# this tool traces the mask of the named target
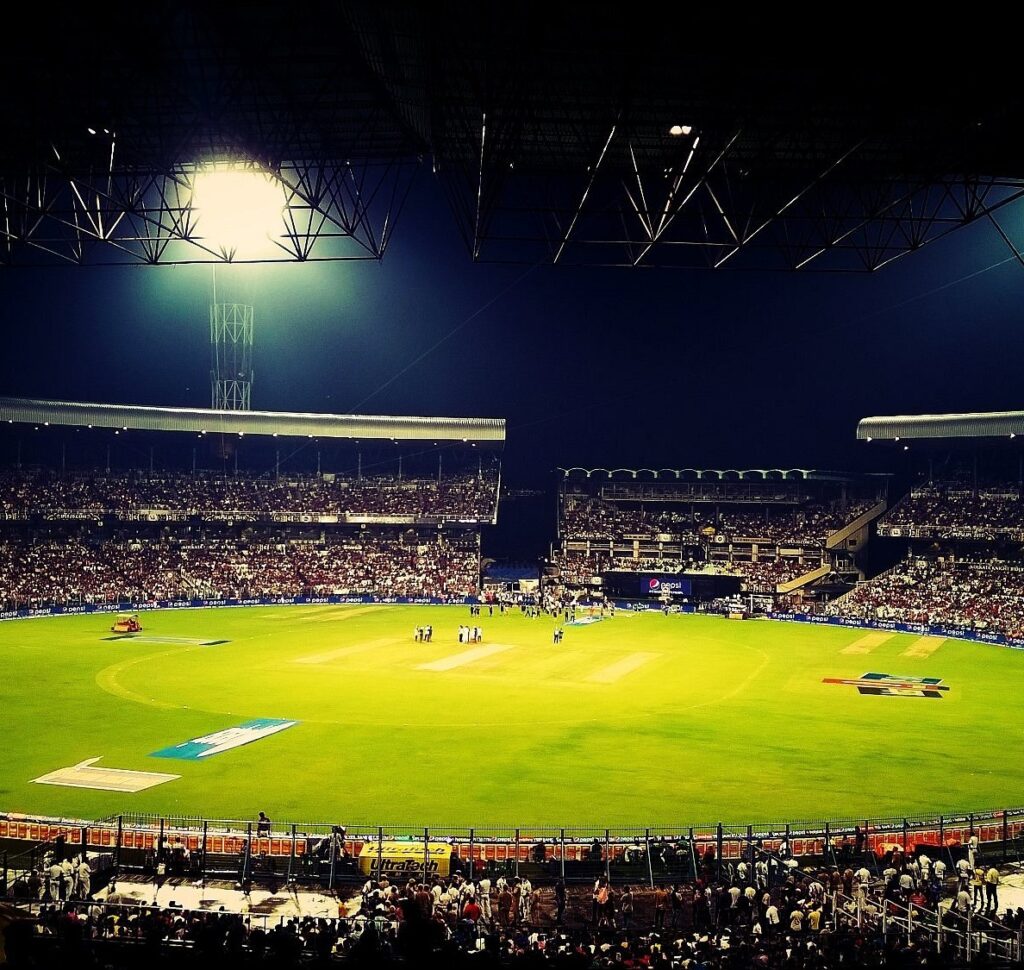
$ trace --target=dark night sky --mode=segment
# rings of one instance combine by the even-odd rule
[[[256,408],[507,417],[506,473],[514,483],[537,481],[555,465],[864,468],[867,457],[852,440],[857,419],[868,414],[1017,408],[1024,337],[1020,316],[1024,269],[1012,260],[955,285],[945,285],[1008,258],[1008,250],[984,221],[870,275],[769,274],[475,265],[470,261],[436,183],[424,173],[416,184],[383,263],[280,265],[219,270],[223,296],[230,285],[256,304],[256,379],[252,401]],[[0,371],[2,394],[149,404],[208,405],[208,311],[211,283],[210,267],[56,268],[0,270],[0,316],[7,338]],[[1021,236],[1021,212],[1008,209],[999,218],[1014,238]],[[466,320],[466,325],[388,385],[413,360]]]

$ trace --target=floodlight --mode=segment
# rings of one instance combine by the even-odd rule
[[[669,134],[676,137],[691,134],[692,130],[692,126],[688,125],[683,125],[675,124],[669,130]]]
[[[251,168],[215,167],[198,171],[193,178],[191,207],[196,216],[196,234],[204,243],[220,249],[228,259],[240,252],[250,253],[273,235],[281,232],[285,199],[280,183],[261,170]]]

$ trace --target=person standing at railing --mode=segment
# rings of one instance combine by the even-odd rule
[[[1000,875],[998,869],[994,866],[990,866],[986,872],[984,878],[985,882],[986,906],[986,912],[994,916],[998,913],[998,888],[1000,880]]]
[[[485,924],[490,927],[492,923],[491,896],[491,879],[485,874],[479,881],[477,885],[477,892],[478,900],[482,913],[482,918]]]
[[[665,916],[668,900],[668,892],[663,885],[659,885],[655,890],[654,899],[654,928],[656,932],[660,932],[664,927]]]
[[[45,892],[45,884],[36,869],[32,869],[27,880],[27,887],[31,899],[40,901],[44,898]]]
[[[502,929],[506,930],[515,925],[517,912],[517,902],[510,887],[506,884],[501,890],[497,899],[499,921]]]
[[[65,900],[73,899],[76,875],[76,867],[73,863],[70,858],[65,857],[61,864],[62,886],[62,893],[61,898]]]
[[[971,885],[973,893],[973,906],[979,912],[983,911],[984,905],[983,901],[984,871],[981,867],[974,867],[971,879]]]
[[[965,886],[961,886],[957,893],[954,905],[954,910],[957,915],[966,921],[972,909],[972,903],[971,896]]]
[[[956,866],[959,889],[966,891],[970,883],[973,868],[968,860],[965,856],[957,861]]]
[[[862,865],[855,874],[857,882],[857,887],[859,895],[863,897],[867,896],[871,876],[867,867]]]
[[[768,868],[768,862],[762,854],[755,862],[755,880],[756,884],[759,889],[766,889],[768,886],[768,879],[769,875]]]
[[[930,879],[931,867],[932,863],[930,858],[926,853],[922,852],[918,857],[918,863],[920,871],[920,875],[921,881],[927,883]]]
[[[86,900],[91,899],[91,868],[84,854],[80,859],[77,869],[77,891],[79,898]]]
[[[969,838],[968,843],[968,858],[969,864],[972,870],[976,867],[978,850],[980,845],[980,841],[977,833],[972,833]]]
[[[622,915],[623,927],[624,931],[628,933],[630,931],[633,917],[634,907],[634,898],[632,889],[628,884],[624,889],[619,901],[620,911]]]
[[[54,859],[50,863],[46,871],[46,890],[49,894],[50,902],[57,902],[60,898],[60,882],[62,875],[59,862]]]
[[[807,916],[808,928],[811,933],[815,935],[819,933],[821,926],[823,914],[820,902],[816,904],[810,910]]]

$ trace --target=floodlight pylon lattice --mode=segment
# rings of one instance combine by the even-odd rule
[[[254,306],[232,303],[215,303],[210,306],[211,374],[211,407],[216,410],[251,410],[251,391],[253,379]]]

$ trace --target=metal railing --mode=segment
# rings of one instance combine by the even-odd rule
[[[711,824],[657,828],[513,827],[466,828],[350,823],[346,828],[330,822],[291,823],[270,827],[248,820],[128,813],[93,821],[38,818],[0,813],[0,840],[12,857],[29,853],[33,866],[45,845],[62,836],[69,851],[97,850],[112,853],[115,865],[142,871],[170,852],[187,858],[193,876],[230,874],[240,879],[267,874],[279,881],[316,881],[333,886],[337,880],[382,870],[389,843],[422,845],[422,855],[406,851],[402,871],[429,873],[440,850],[430,846],[447,845],[449,867],[516,874],[527,868],[533,878],[592,878],[597,872],[648,884],[705,873],[718,877],[724,865],[770,857],[844,865],[856,858],[868,861],[876,871],[888,852],[912,853],[917,845],[929,846],[930,854],[945,853],[952,865],[973,836],[985,858],[998,864],[1020,859],[1024,845],[1024,808],[961,815],[764,823],[744,825]]]
[[[963,917],[950,910],[930,909],[913,901],[905,905],[894,900],[859,892],[853,897],[837,892],[832,895],[833,929],[843,922],[853,923],[859,928],[865,927],[878,930],[885,936],[898,935],[910,942],[916,941],[932,948],[939,954],[946,953],[968,962],[982,954],[992,960],[1019,962],[1024,952],[1024,930],[1016,930],[1003,926],[984,915],[970,911]]]

